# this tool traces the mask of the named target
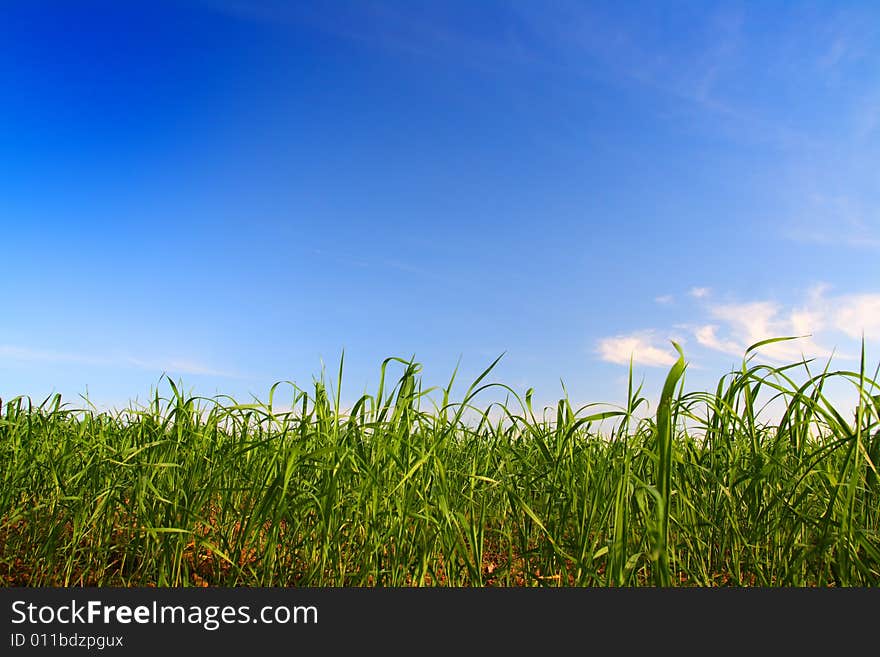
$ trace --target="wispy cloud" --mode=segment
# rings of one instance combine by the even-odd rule
[[[654,298],[655,303],[662,305],[668,305],[674,303],[674,296],[670,294],[661,295]]]
[[[481,34],[472,30],[473,26],[456,18],[455,14],[429,4],[420,6],[412,3],[374,2],[336,2],[331,13],[318,5],[273,0],[268,2],[246,2],[242,0],[201,0],[205,6],[233,17],[277,26],[305,24],[330,36],[425,59],[450,61],[476,69],[498,72],[507,70],[513,64],[522,66],[532,63],[533,55],[523,44],[519,37],[514,15],[499,15],[497,19],[505,21],[505,29],[493,34]]]
[[[675,363],[676,357],[671,347],[660,346],[653,331],[647,330],[624,335],[619,335],[599,340],[596,349],[602,360],[617,364],[628,365],[631,359],[634,364],[652,367],[668,366]]]
[[[702,299],[708,297],[711,293],[710,288],[706,287],[692,287],[689,292],[689,295],[693,297],[698,299]]]
[[[708,7],[688,16],[669,11],[672,20],[688,20],[688,37],[669,42],[666,20],[636,19],[628,11],[616,12],[573,0],[545,3],[514,3],[493,15],[490,28],[470,20],[469,11],[452,11],[438,3],[336,2],[331,13],[319,3],[293,3],[280,1],[200,0],[202,5],[236,18],[277,26],[305,24],[328,35],[424,59],[441,61],[495,73],[509,73],[512,69],[581,78],[654,93],[673,102],[659,111],[684,118],[691,127],[695,114],[707,117],[709,129],[725,132],[740,143],[746,139],[786,146],[815,144],[816,136],[768,109],[766,103],[745,100],[741,91],[744,85],[768,89],[797,80],[799,90],[819,77],[838,76],[850,65],[864,62],[866,44],[872,43],[873,32],[863,29],[876,15],[869,9],[860,20],[840,20],[835,9],[817,18],[807,10],[793,12],[795,20],[775,24],[775,38],[769,42],[754,38],[750,25],[763,21],[761,9],[745,9],[738,4]],[[755,81],[750,63],[760,57],[762,73],[768,78]]]
[[[875,199],[873,197],[861,199],[851,195],[814,193],[805,196],[802,201],[798,217],[788,222],[782,236],[792,241],[825,245],[875,249],[880,247],[880,214],[874,205]]]
[[[361,254],[336,248],[316,248],[311,252],[320,259],[347,266],[365,269],[375,268],[388,269],[399,271],[426,279],[441,282],[449,282],[449,277],[437,273],[410,261],[395,259],[365,257]]]
[[[88,354],[74,353],[4,344],[0,346],[0,360],[65,364],[75,364],[119,368],[132,368],[160,372],[231,378],[242,378],[239,374],[215,368],[200,362],[183,358],[164,358],[146,359],[131,357],[100,357]]]
[[[212,376],[228,378],[241,378],[241,376],[232,372],[216,369],[200,362],[184,359],[160,359],[148,361],[132,358],[128,358],[127,362],[133,366],[141,369],[153,371],[159,371],[177,374],[187,374],[201,376]]]
[[[842,234],[822,229],[816,229],[804,227],[787,231],[786,236],[793,241],[830,246],[841,246],[860,249],[880,249],[880,239],[866,233]]]
[[[0,346],[0,359],[35,362],[58,363],[73,363],[95,365],[106,365],[112,363],[109,359],[79,354],[61,352],[53,350],[41,349],[4,344]]]

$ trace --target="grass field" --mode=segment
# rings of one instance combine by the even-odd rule
[[[37,404],[25,397],[3,400],[0,412],[0,577],[5,585],[198,586],[870,586],[880,584],[880,388],[868,370],[841,371],[804,362],[779,368],[757,363],[750,348],[740,370],[726,374],[710,392],[683,392],[684,356],[670,370],[656,408],[649,410],[642,391],[630,382],[626,405],[573,408],[566,398],[547,409],[532,408],[532,397],[491,381],[492,364],[458,401],[450,398],[451,389],[423,390],[419,364],[393,358],[382,363],[379,389],[343,413],[340,408],[342,365],[333,386],[321,379],[306,391],[288,383],[274,385],[266,402],[242,404],[230,398],[191,398],[169,379],[167,398],[157,393],[148,405],[111,413],[73,408],[56,396]],[[847,383],[860,399],[855,408],[836,409],[824,393],[831,381]],[[487,389],[508,395],[506,404],[479,407]],[[768,422],[764,405],[772,399],[782,413]]]

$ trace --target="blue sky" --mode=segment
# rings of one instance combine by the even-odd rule
[[[324,362],[332,373],[345,349],[345,398],[374,389],[383,357],[413,357],[424,364],[425,384],[445,384],[460,358],[463,383],[505,352],[494,378],[551,403],[564,387],[575,401],[613,401],[622,397],[630,355],[649,389],[658,388],[675,354],[669,340],[681,342],[690,363],[689,385],[707,387],[739,360],[746,344],[775,335],[811,335],[762,352],[771,363],[835,353],[840,365],[854,368],[862,331],[872,356],[880,345],[880,14],[877,3],[323,2],[207,0],[151,2],[9,2],[0,21],[0,213],[3,295],[0,317],[0,397],[87,394],[96,404],[117,405],[146,396],[164,372],[199,393],[265,398],[273,381],[290,380],[307,387]]]

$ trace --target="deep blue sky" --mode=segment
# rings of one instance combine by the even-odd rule
[[[444,384],[460,357],[465,380],[506,352],[495,377],[548,402],[561,394],[560,378],[576,401],[611,401],[620,398],[630,353],[651,386],[657,387],[674,355],[669,339],[683,343],[695,385],[718,379],[750,342],[773,335],[810,333],[813,337],[764,352],[774,362],[834,351],[851,368],[861,332],[875,348],[880,338],[880,14],[877,3],[325,2],[204,0],[187,2],[29,2],[4,2],[0,19],[0,220],[3,242],[0,330],[0,396],[86,393],[98,404],[119,404],[146,395],[164,371],[201,393],[265,397],[272,382],[286,378],[307,386],[324,361],[332,372],[345,348],[347,399],[376,384],[379,364],[387,356],[414,356],[424,364],[426,384]]]

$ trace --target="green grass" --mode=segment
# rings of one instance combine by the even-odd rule
[[[343,413],[340,408],[342,365],[332,388],[321,378],[307,391],[287,382],[274,385],[266,403],[189,396],[168,379],[169,395],[114,413],[69,407],[56,395],[37,405],[26,396],[4,401],[0,412],[0,576],[6,585],[246,586],[873,586],[880,582],[880,389],[862,365],[859,371],[813,371],[809,361],[778,368],[755,363],[751,348],[739,369],[722,377],[715,391],[684,393],[684,356],[671,368],[654,414],[630,376],[626,405],[607,411],[594,404],[575,409],[565,397],[547,413],[532,407],[532,396],[489,381],[494,362],[458,401],[451,399],[452,381],[442,390],[423,390],[419,364],[394,358],[382,363],[379,389]],[[843,381],[859,394],[857,409],[835,409],[824,393],[832,381]],[[478,405],[488,389],[508,395],[506,404]],[[765,404],[772,400],[783,412],[768,422]],[[291,410],[281,411],[275,400],[283,394]]]

